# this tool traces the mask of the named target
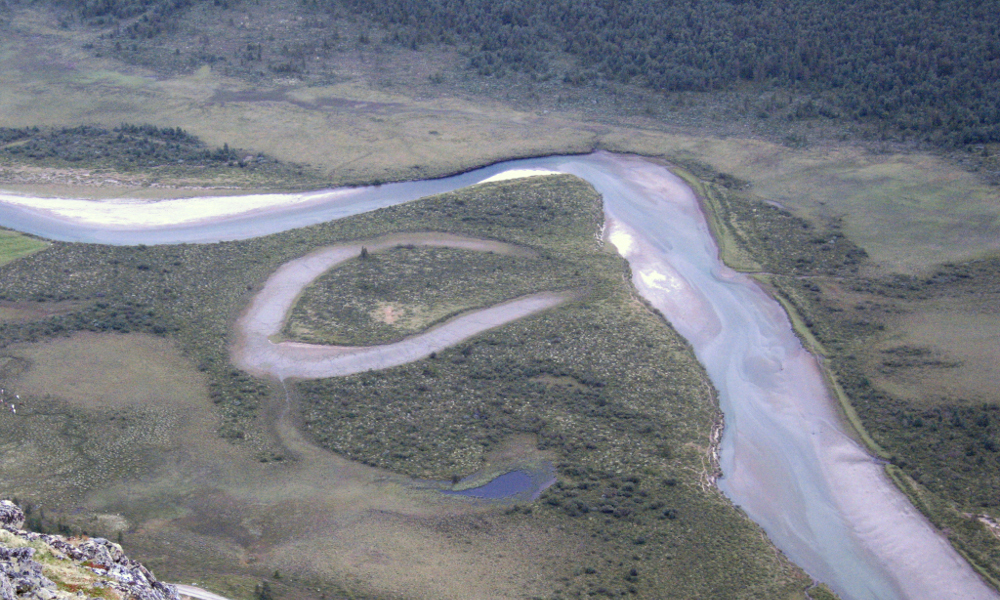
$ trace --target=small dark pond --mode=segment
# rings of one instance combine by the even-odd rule
[[[455,495],[487,500],[500,500],[507,499],[534,500],[542,491],[555,482],[554,470],[550,467],[534,473],[524,470],[516,470],[506,473],[495,478],[484,485],[459,491],[445,490],[441,492],[448,495]]]

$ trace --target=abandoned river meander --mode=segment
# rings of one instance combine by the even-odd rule
[[[48,200],[0,195],[0,222],[2,226],[56,240],[130,245],[211,242],[250,238],[340,218],[461,188],[510,170],[537,170],[573,174],[589,182],[604,198],[606,221],[604,236],[630,263],[636,288],[690,342],[716,388],[726,425],[720,444],[722,476],[718,481],[719,489],[763,528],[777,547],[813,577],[829,585],[846,600],[977,598],[998,597],[889,481],[881,465],[847,434],[815,358],[802,347],[781,307],[750,278],[723,265],[695,194],[666,168],[640,158],[598,153],[585,156],[561,156],[505,162],[444,179],[300,194],[255,196],[255,210],[192,216],[181,211],[138,224],[112,217],[94,221],[73,210],[73,200],[47,205]],[[412,361],[430,351],[423,333],[404,342],[422,350],[408,354]],[[365,368],[383,368],[388,365],[377,350],[367,349]],[[141,203],[110,205],[110,213],[142,209]],[[238,203],[238,197],[226,197],[218,202]],[[542,301],[537,310],[553,305]]]

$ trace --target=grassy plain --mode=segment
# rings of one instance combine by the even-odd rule
[[[33,365],[17,383],[17,389],[22,393],[35,396],[51,395],[69,399],[80,407],[106,409],[122,408],[134,404],[180,408],[196,403],[203,394],[204,382],[200,376],[192,373],[188,362],[178,357],[172,345],[166,339],[139,334],[107,336],[85,332],[67,338],[58,338],[46,343],[10,348],[11,352]]]

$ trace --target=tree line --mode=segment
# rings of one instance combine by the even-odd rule
[[[300,9],[328,13],[335,18],[357,15],[387,30],[386,41],[417,50],[425,46],[454,45],[466,55],[468,67],[481,77],[500,77],[513,71],[574,86],[605,82],[628,83],[663,92],[709,92],[738,90],[753,93],[784,92],[802,99],[794,113],[794,118],[843,118],[883,123],[902,137],[949,146],[1000,142],[1000,4],[995,0],[708,0],[301,0]],[[137,43],[174,30],[184,13],[198,3],[192,0],[40,0],[59,7],[76,22],[104,29],[104,35]],[[212,0],[218,10],[240,6],[243,0]],[[32,0],[0,0],[0,5],[24,3]]]
[[[67,128],[40,128],[36,127],[14,128],[0,128],[0,159],[13,158],[21,160],[50,161],[54,160],[98,166],[111,166],[124,169],[180,163],[190,166],[209,166],[232,165],[247,166],[243,159],[249,151],[230,148],[227,142],[222,148],[213,148],[197,137],[179,128],[166,127],[162,128],[148,124],[132,124],[124,123],[112,129],[89,125]],[[260,154],[253,154],[252,165],[277,162]]]
[[[595,0],[329,0],[328,8],[342,3],[392,30],[392,40],[415,49],[424,44],[456,44],[467,48],[470,67],[488,77],[508,71],[561,76],[567,84],[580,84],[599,79],[635,84],[667,92],[686,91],[707,92],[752,87],[759,90],[790,90],[816,96],[815,115],[882,120],[907,136],[952,145],[1000,142],[1000,3],[951,0]],[[575,58],[576,70],[559,73],[557,66]]]

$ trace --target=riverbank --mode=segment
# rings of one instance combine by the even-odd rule
[[[995,534],[976,517],[995,512],[995,492],[999,483],[994,464],[997,430],[992,423],[996,405],[990,382],[996,378],[997,351],[985,340],[995,338],[996,333],[982,328],[990,321],[984,317],[999,306],[994,276],[996,259],[976,260],[943,265],[919,277],[890,274],[846,236],[841,221],[818,223],[800,219],[776,209],[749,191],[723,182],[703,185],[715,226],[731,239],[766,272],[753,274],[783,306],[804,344],[819,355],[829,384],[859,440],[888,465],[887,472],[895,483],[988,581],[1000,578],[1000,545]],[[723,251],[723,258],[729,263],[731,255]]]
[[[692,191],[664,194],[681,183],[662,168],[619,157],[620,168],[636,171],[628,180],[641,191],[644,202],[656,201],[656,211],[612,200],[606,209],[613,220],[606,236],[628,256],[636,286],[693,345],[718,390],[728,426],[722,442],[722,490],[750,514],[795,561],[846,598],[884,598],[997,597],[907,500],[863,450],[845,435],[816,360],[802,348],[780,306],[749,279],[719,263],[718,253]],[[791,506],[801,506],[805,496],[807,508],[796,516]],[[655,242],[664,235],[670,236],[669,247]],[[836,562],[824,557],[823,551],[840,556]],[[842,553],[852,546],[855,556],[850,560]],[[875,506],[892,506],[890,511],[871,510]],[[817,517],[825,524],[817,535]],[[770,446],[753,441],[767,438]]]
[[[975,587],[977,579],[964,578],[961,560],[933,558],[955,556],[919,517],[905,510],[883,475],[867,476],[864,453],[841,433],[814,361],[805,353],[777,305],[750,282],[716,264],[717,254],[692,194],[663,168],[629,158],[598,156],[591,159],[542,159],[529,163],[534,167],[565,169],[586,176],[604,193],[606,206],[614,220],[606,233],[625,253],[640,252],[635,257],[665,255],[646,266],[633,262],[632,271],[637,285],[661,309],[694,344],[701,359],[748,370],[733,381],[753,381],[759,386],[794,386],[795,394],[779,391],[761,404],[733,405],[727,401],[726,377],[714,377],[729,427],[725,433],[737,443],[722,442],[722,464],[725,475],[719,485],[730,494],[742,485],[751,490],[757,482],[796,473],[796,480],[786,501],[774,501],[775,488],[745,498],[759,503],[756,509],[744,500],[739,503],[756,518],[786,522],[789,507],[801,506],[802,494],[818,501],[804,508],[829,512],[823,536],[811,542],[785,545],[779,540],[788,530],[767,530],[797,561],[812,565],[814,571],[845,569],[856,575],[859,564],[872,565],[867,553],[876,553],[892,573],[903,567],[907,576],[891,575],[880,585],[877,578],[864,580],[858,589],[856,577],[846,580],[834,574],[820,575],[848,597],[862,597],[871,592],[886,598],[894,593],[926,594],[928,590],[960,589],[973,594],[992,594]],[[795,446],[776,456],[761,457],[759,445],[741,446],[739,428],[764,423],[759,417],[768,405],[795,407],[795,417],[777,438]],[[754,329],[785,355],[756,357],[731,363],[734,348],[752,348],[736,338],[715,348],[708,360],[698,344],[715,342],[745,328],[732,326],[734,317],[749,323],[762,319]],[[895,509],[890,515],[898,527],[892,530],[873,528],[868,538],[844,538],[838,522],[873,523],[865,519],[883,519],[888,515],[871,513],[872,505],[852,483],[832,483],[847,474],[849,481],[864,481]],[[857,556],[861,563],[831,563],[814,549],[831,546],[841,548],[861,543]],[[522,226],[499,228],[489,223],[484,231],[507,238],[529,223],[538,224],[537,209],[534,220],[526,217]],[[893,552],[898,539],[907,539],[906,545],[918,544],[921,550],[905,558]],[[745,288],[747,295],[721,310],[710,303]],[[655,250],[641,239],[656,239],[661,235],[669,235],[670,248]],[[657,233],[641,232],[657,221],[651,215],[661,219],[672,214],[670,222],[657,222]],[[750,477],[733,470],[734,463],[744,469],[765,469]],[[804,389],[809,390],[808,402],[789,402]],[[641,197],[647,208],[636,211],[631,201]],[[719,283],[726,284],[722,290],[709,295],[704,291]],[[463,205],[457,202],[440,206],[448,213]],[[853,254],[837,254],[849,269]],[[805,250],[786,239],[781,241],[797,253]],[[918,573],[913,571],[912,555],[922,560]],[[456,185],[474,178],[468,175],[450,180]],[[731,411],[742,407],[750,412],[741,417]],[[510,168],[525,168],[525,161],[512,164]],[[650,214],[648,204],[651,200],[658,208]],[[735,458],[744,452],[751,452],[738,462]],[[810,522],[806,511],[800,525]],[[535,232],[520,240],[537,239]],[[935,570],[928,565],[955,567]],[[751,306],[760,313],[746,313]],[[831,497],[830,486],[839,491]],[[592,231],[583,235],[592,241]],[[899,592],[911,586],[917,589]]]

